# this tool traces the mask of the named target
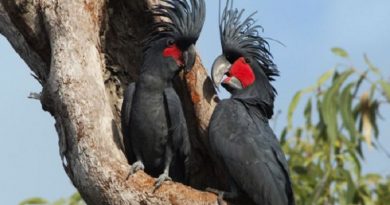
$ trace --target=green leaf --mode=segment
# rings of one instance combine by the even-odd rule
[[[374,131],[374,135],[377,139],[379,135],[379,129],[377,125],[377,121],[379,109],[379,103],[375,100],[371,102],[370,107],[370,121],[373,127]]]
[[[359,139],[358,144],[356,148],[356,150],[359,155],[362,159],[364,159],[364,155],[362,145],[362,140],[360,140]]]
[[[353,96],[356,96],[359,90],[359,89],[367,75],[368,71],[365,71],[364,73],[360,75],[359,80],[358,80],[356,85],[355,88],[354,93],[353,91]],[[375,85],[374,83],[373,85]]]
[[[331,50],[334,54],[343,58],[348,58],[349,55],[348,54],[344,49],[337,47],[332,48]]]
[[[336,70],[332,69],[328,71],[323,74],[322,75],[319,79],[318,78],[317,85],[318,87],[322,86],[325,82],[333,76],[335,71]]]
[[[340,97],[340,110],[344,126],[348,131],[350,135],[351,140],[355,142],[357,137],[358,133],[355,126],[355,120],[353,116],[353,112],[352,108],[353,98],[351,91],[355,85],[355,83],[350,83],[344,88]]]
[[[19,203],[21,204],[18,205],[38,205],[47,204],[48,202],[47,200],[42,198],[37,197],[33,198],[27,199]]]
[[[68,202],[64,199],[60,199],[56,200],[56,201],[51,204],[53,205],[66,205],[67,203]]]
[[[289,106],[288,113],[288,127],[291,128],[292,128],[292,120],[294,112],[303,94],[303,91],[298,91],[294,96],[292,101]]]
[[[355,195],[356,189],[356,187],[351,175],[350,172],[344,170],[343,173],[345,179],[346,177],[347,181],[347,203],[349,204],[353,204],[353,199]]]
[[[280,139],[280,144],[283,146],[286,142],[286,138],[288,130],[287,128],[288,127],[284,128],[280,136],[281,136]]]
[[[381,85],[385,95],[388,101],[390,102],[390,83],[387,82],[383,80],[382,80],[380,81],[379,81]]]
[[[331,170],[327,170],[325,174],[319,177],[321,178],[315,186],[315,188],[313,194],[312,194],[308,204],[317,204],[318,200],[324,193],[326,189],[327,185],[332,177],[332,172]]]
[[[72,205],[76,205],[80,202],[82,201],[81,195],[77,192],[78,193],[73,194],[70,198],[70,203],[68,204]]]
[[[339,90],[341,86],[346,80],[354,71],[350,69],[340,74],[336,77],[332,86],[329,90],[325,92],[323,103],[321,108],[321,112],[323,117],[324,123],[327,127],[327,133],[330,139],[332,144],[334,145],[335,140],[338,135],[337,109],[338,107]]]
[[[299,139],[300,138],[302,137],[303,130],[300,128],[299,128],[295,130],[295,137]]]
[[[312,123],[312,102],[311,97],[307,102],[307,103],[304,110],[304,115],[306,120],[306,124],[307,128],[310,128]]]
[[[364,56],[364,60],[367,65],[372,72],[377,75],[380,76],[381,74],[380,70],[374,65],[372,63],[369,59],[367,55],[365,53]]]
[[[357,155],[355,154],[359,154],[356,151],[356,150],[351,149],[348,151],[351,158],[351,162],[355,165],[354,166],[355,175],[360,176],[361,174],[361,164],[359,159]]]
[[[372,84],[370,88],[369,97],[371,99],[375,96],[375,92],[377,88],[378,85],[376,84]]]

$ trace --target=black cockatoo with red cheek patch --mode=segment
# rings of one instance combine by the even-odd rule
[[[164,22],[155,23],[152,30],[146,38],[145,43],[142,68],[141,67],[138,81],[129,85],[125,93],[121,112],[122,128],[126,155],[130,163],[133,163],[131,173],[141,170],[157,178],[156,183],[156,189],[166,180],[173,180],[185,183],[190,149],[190,143],[185,119],[180,100],[172,85],[173,78],[183,69],[189,71],[195,63],[196,54],[194,46],[200,34],[205,18],[205,5],[204,0],[162,0],[160,5],[152,9],[153,15],[157,17],[164,17]]]
[[[220,84],[231,93],[230,99],[222,100],[217,106],[212,116],[209,127],[209,135],[210,145],[215,157],[228,173],[229,177],[230,190],[221,191],[210,189],[225,199],[236,199],[241,197],[250,198],[256,205],[295,205],[289,170],[287,162],[278,140],[269,125],[269,120],[272,116],[276,91],[270,82],[274,76],[278,76],[278,71],[272,59],[268,44],[258,33],[261,27],[256,25],[252,15],[244,19],[242,18],[244,10],[233,9],[233,2],[228,1],[219,21],[221,39],[223,54],[216,59],[212,68],[212,78],[217,88]]]

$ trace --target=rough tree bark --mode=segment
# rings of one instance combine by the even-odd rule
[[[0,33],[5,36],[34,73],[35,77],[42,85],[40,99],[43,109],[49,112],[55,118],[59,141],[60,153],[65,171],[86,202],[93,204],[216,204],[216,197],[212,194],[200,191],[177,183],[168,182],[152,194],[154,179],[140,171],[126,180],[130,167],[123,153],[122,148],[119,116],[123,90],[128,83],[137,79],[137,70],[142,59],[140,41],[147,31],[148,27],[154,20],[146,10],[160,0],[76,0],[72,1],[50,0],[0,0]],[[192,170],[192,186],[203,189],[208,186],[222,186],[220,175],[212,165],[208,154],[207,131],[208,122],[217,100],[215,92],[198,57],[197,63],[192,71],[176,81],[176,87],[184,104],[193,146],[192,160],[195,165]]]

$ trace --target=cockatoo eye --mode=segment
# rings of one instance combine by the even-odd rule
[[[175,41],[172,39],[168,39],[167,42],[167,46],[171,46],[175,44]]]

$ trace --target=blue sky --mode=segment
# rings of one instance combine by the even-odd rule
[[[285,113],[294,93],[298,90],[314,83],[320,74],[333,66],[341,60],[330,53],[330,49],[335,46],[342,47],[350,53],[353,62],[360,68],[364,66],[362,55],[366,52],[375,64],[383,70],[389,80],[390,74],[390,11],[390,1],[384,0],[369,1],[359,0],[336,0],[310,1],[306,0],[284,1],[277,0],[271,1],[239,0],[234,3],[239,8],[246,8],[248,13],[258,10],[256,17],[265,30],[264,36],[280,41],[286,46],[270,41],[272,53],[281,73],[281,77],[274,83],[279,93],[276,102],[276,109],[282,111],[281,122],[285,121]],[[0,137],[1,141],[0,158],[1,165],[0,174],[0,183],[2,187],[0,193],[0,198],[4,204],[15,204],[25,198],[36,196],[41,196],[50,199],[71,195],[75,190],[62,168],[59,155],[58,138],[54,128],[54,121],[48,113],[43,112],[38,101],[26,99],[30,92],[40,92],[40,86],[30,75],[30,71],[4,38],[0,36],[0,64],[3,71],[0,77]],[[198,49],[206,67],[210,67],[215,57],[221,52],[217,27],[218,7],[218,1],[207,1],[208,10],[206,23],[198,45]],[[374,171],[390,175],[390,160],[383,152],[370,150],[363,169],[367,172]],[[384,134],[390,132],[389,126],[385,126],[390,116],[390,108],[380,110],[385,121],[381,122],[381,131],[380,142],[390,150],[390,137]]]

